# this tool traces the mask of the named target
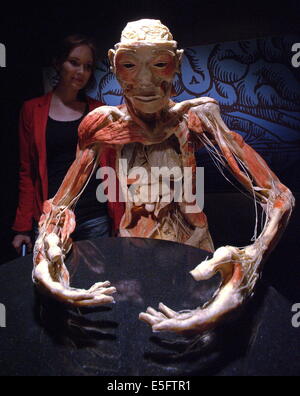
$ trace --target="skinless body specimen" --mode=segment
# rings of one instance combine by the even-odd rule
[[[117,158],[121,157],[126,159],[129,166],[128,178],[129,182],[135,178],[131,176],[131,170],[142,166],[148,173],[145,182],[139,178],[136,185],[137,189],[134,203],[127,202],[125,215],[122,220],[120,227],[120,236],[135,237],[142,237],[168,240],[183,243],[210,251],[214,250],[212,241],[207,226],[206,217],[199,207],[193,217],[186,213],[184,202],[175,202],[176,187],[171,185],[177,182],[182,182],[183,174],[183,168],[196,168],[194,149],[191,153],[189,142],[192,143],[186,121],[182,121],[181,125],[175,128],[172,135],[158,144],[146,145],[138,143],[126,145],[123,149],[119,150]],[[152,170],[156,168],[165,169],[166,176],[171,176],[171,182],[168,186],[164,184],[164,179],[156,178]],[[157,192],[151,195],[151,191]],[[169,171],[173,170],[172,175]]]
[[[114,149],[116,153],[116,168],[120,175],[125,176],[133,199],[126,202],[126,209],[120,225],[120,235],[162,239],[184,243],[210,251],[214,250],[205,215],[195,202],[175,201],[176,183],[187,167],[193,170],[187,181],[195,190],[195,174],[196,168],[195,151],[203,145],[211,152],[218,164],[228,166],[234,176],[263,208],[266,216],[264,229],[251,245],[241,248],[230,246],[218,248],[211,259],[199,264],[191,273],[197,281],[210,278],[218,271],[222,276],[222,284],[212,300],[203,307],[188,312],[178,313],[160,303],[158,311],[150,307],[139,318],[150,324],[154,331],[199,332],[212,328],[230,312],[240,306],[252,295],[266,257],[274,247],[288,222],[294,203],[293,194],[278,179],[259,155],[245,143],[240,135],[228,129],[222,120],[217,102],[211,98],[203,97],[175,104],[171,100],[173,78],[179,70],[182,54],[167,28],[158,21],[142,20],[127,25],[121,40],[109,54],[112,67],[123,89],[126,104],[119,107],[103,106],[90,113],[82,122],[79,129],[79,146],[76,158],[55,197],[44,204],[44,213],[40,221],[40,234],[35,246],[33,280],[42,291],[63,302],[76,306],[94,306],[114,301],[112,295],[116,291],[109,282],[97,283],[88,290],[73,289],[69,284],[69,275],[64,263],[65,256],[71,247],[70,235],[76,226],[72,209],[96,167],[103,150]],[[171,199],[165,199],[164,181],[159,177],[149,177],[155,167],[163,167],[166,171],[173,169],[169,191]],[[136,179],[136,167],[143,167],[146,176]],[[126,160],[127,170],[118,165],[121,159]]]

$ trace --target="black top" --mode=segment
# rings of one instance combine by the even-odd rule
[[[86,114],[87,109],[83,116],[79,119],[72,121],[58,121],[48,117],[46,133],[47,160],[48,178],[48,199],[53,198],[60,186],[69,168],[75,159],[78,139],[78,128],[80,123]],[[107,211],[106,205],[97,201],[96,194],[96,190],[101,182],[94,173],[75,207],[76,221],[78,225],[85,221],[106,215]]]

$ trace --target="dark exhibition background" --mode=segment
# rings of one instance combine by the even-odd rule
[[[152,18],[159,19],[168,26],[181,48],[217,43],[289,34],[298,34],[300,43],[300,9],[299,0],[267,3],[262,1],[207,1],[179,0],[141,1],[132,0],[124,1],[112,0],[98,2],[93,5],[89,2],[46,2],[38,7],[25,3],[6,9],[0,16],[0,43],[5,44],[7,52],[7,68],[0,68],[0,73],[1,183],[0,264],[17,257],[11,246],[12,234],[10,227],[13,221],[18,198],[18,114],[23,101],[43,94],[42,69],[50,63],[51,53],[56,43],[65,35],[76,32],[92,35],[96,40],[100,49],[100,58],[104,58],[109,48],[119,41],[121,31],[128,21],[144,18]],[[254,225],[254,210],[234,193],[229,191],[223,194],[219,192],[208,194],[205,209],[209,218],[209,223],[217,244],[230,243],[244,244],[249,242],[249,235]],[[300,231],[299,218],[299,210],[295,210],[291,224],[276,250],[271,256],[265,269],[264,278],[293,302],[300,301],[300,259],[298,251]],[[297,197],[300,191],[294,191]]]

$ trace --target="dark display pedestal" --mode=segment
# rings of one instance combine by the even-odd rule
[[[138,320],[138,314],[150,306],[157,308],[159,301],[176,310],[193,309],[202,304],[212,296],[219,282],[218,276],[206,282],[195,282],[188,272],[207,257],[208,253],[194,248],[174,243],[147,239],[108,238],[91,241],[77,242],[67,262],[72,278],[72,286],[88,288],[95,282],[109,280],[117,287],[116,303],[94,309],[71,310],[58,303],[37,294],[31,282],[32,256],[16,260],[0,267],[0,302],[6,306],[7,328],[0,328],[0,375],[103,375],[107,376],[174,375],[300,375],[300,329],[293,328],[291,323],[292,315],[290,304],[273,289],[261,284],[258,288],[256,296],[236,318],[221,326],[209,337],[194,337],[188,338],[169,333],[152,333],[150,327]]]

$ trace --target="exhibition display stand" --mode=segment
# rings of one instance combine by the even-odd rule
[[[272,288],[260,283],[256,295],[238,315],[231,318],[210,335],[184,337],[170,333],[153,333],[148,325],[138,320],[138,315],[150,306],[157,308],[160,301],[175,310],[195,309],[211,297],[219,284],[219,275],[206,282],[196,282],[188,272],[210,255],[207,252],[177,243],[149,239],[129,238],[105,238],[92,241],[75,242],[67,263],[74,287],[87,288],[96,282],[108,280],[117,288],[116,303],[94,309],[71,309],[38,294],[31,281],[32,255],[5,264],[0,267],[0,303],[6,307],[6,328],[0,328],[0,375],[44,375],[115,376],[242,375],[296,375],[300,373],[300,330],[292,326],[291,304]]]

